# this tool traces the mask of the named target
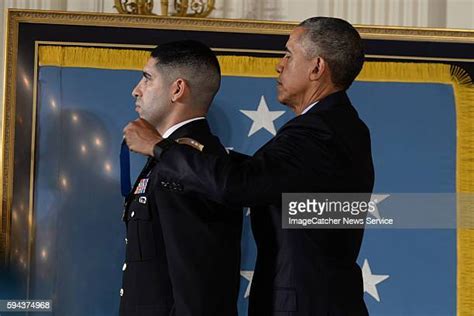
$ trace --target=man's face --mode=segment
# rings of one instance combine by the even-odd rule
[[[304,54],[304,49],[301,42],[301,38],[305,31],[302,27],[297,27],[292,32],[286,44],[286,54],[280,61],[276,68],[279,75],[277,82],[278,96],[279,102],[291,107],[300,106],[304,100],[305,94],[308,89],[310,81],[309,76],[313,67],[310,60]]]
[[[165,118],[170,112],[171,108],[170,103],[171,105],[169,94],[170,85],[166,83],[162,75],[158,70],[156,66],[156,59],[150,58],[145,66],[143,70],[143,76],[142,78],[132,92],[133,96],[136,98],[135,107],[136,112],[138,112],[140,118],[147,120],[151,124],[157,127]]]

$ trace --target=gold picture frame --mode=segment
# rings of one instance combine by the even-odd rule
[[[169,31],[172,39],[174,32],[191,32],[237,36],[268,36],[274,47],[221,47],[221,52],[240,52],[273,56],[280,56],[285,39],[297,23],[243,20],[185,18],[175,17],[147,16],[49,11],[23,10],[12,9],[8,11],[5,56],[5,77],[4,102],[2,122],[2,149],[0,153],[1,172],[0,183],[1,190],[0,223],[0,262],[8,263],[13,200],[20,180],[29,188],[24,193],[24,208],[28,208],[29,247],[34,229],[33,214],[33,178],[35,155],[34,141],[35,137],[36,67],[38,43],[54,43],[63,42],[65,46],[72,43],[84,46],[104,46],[144,48],[149,47],[154,42],[150,39],[147,43],[142,37],[137,43],[131,43],[129,38],[114,37],[115,43],[102,43],[85,38],[80,41],[68,41],[64,39],[52,39],[50,33],[29,38],[23,37],[24,27],[30,25],[47,26],[51,28],[65,26],[73,28],[86,27],[127,30],[135,30],[135,34],[145,33],[151,30]],[[474,31],[465,30],[370,26],[358,25],[357,29],[369,45],[367,56],[368,60],[411,61],[417,62],[424,61],[452,64],[463,67],[472,76],[474,72],[474,57],[467,52],[457,51],[456,47],[474,47]],[[470,253],[474,250],[474,231],[467,229],[458,233],[458,315],[465,315],[474,309],[474,259]],[[458,135],[457,192],[474,192],[474,164],[468,161],[474,161],[474,135],[474,119],[471,123],[459,128],[463,131],[462,135]],[[427,44],[440,46],[441,51],[433,55],[424,55],[421,49],[416,49],[417,45]],[[413,43],[413,49],[397,53],[397,49],[391,49],[390,44],[401,43]],[[20,81],[29,82],[31,89],[29,96],[19,95]],[[34,50],[26,55],[19,54],[21,42]],[[18,132],[19,124],[28,125],[26,136]],[[16,168],[20,165],[26,168],[19,176]],[[378,50],[377,45],[386,47]],[[18,113],[19,107],[24,112]],[[26,66],[25,59],[29,59]],[[28,153],[27,157],[21,154]]]

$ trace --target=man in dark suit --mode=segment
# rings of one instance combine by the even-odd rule
[[[242,220],[242,209],[230,208],[209,200],[198,194],[184,192],[177,182],[166,179],[159,171],[155,160],[150,157],[125,202],[124,220],[127,226],[126,249],[126,259],[123,265],[123,285],[121,290],[120,315],[140,316],[210,316],[237,315],[237,300],[239,287],[240,243]],[[181,41],[161,45],[154,49],[143,71],[143,77],[133,91],[136,101],[136,109],[141,119],[146,120],[167,139],[186,143],[208,153],[218,156],[227,156],[226,150],[211,132],[205,117],[212,100],[220,85],[220,68],[216,57],[208,47],[195,41]]]
[[[184,191],[204,195],[213,200],[231,205],[251,206],[251,223],[257,247],[257,260],[250,295],[249,316],[282,315],[346,315],[355,316],[368,314],[363,298],[363,282],[360,268],[356,262],[363,236],[363,229],[282,229],[282,192],[340,192],[371,193],[374,179],[369,131],[352,106],[346,92],[362,68],[364,57],[361,38],[356,30],[346,21],[333,18],[318,17],[305,20],[292,32],[286,45],[287,51],[277,67],[278,76],[277,85],[279,101],[292,109],[297,116],[284,125],[273,138],[251,157],[240,155],[221,157],[203,154],[195,150],[164,140],[143,119],[130,123],[124,132],[131,149],[154,157],[158,162],[159,172],[181,185]]]

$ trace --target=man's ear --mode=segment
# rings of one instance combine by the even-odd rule
[[[171,88],[171,102],[173,103],[182,99],[189,89],[189,86],[185,80],[181,78],[178,78],[172,83]]]
[[[315,80],[319,80],[326,70],[327,65],[326,61],[322,58],[321,57],[317,57],[313,59],[312,64],[310,75],[310,80],[315,81]]]

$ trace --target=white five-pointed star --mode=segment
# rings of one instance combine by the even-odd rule
[[[364,262],[362,269],[364,288],[364,292],[366,292],[374,298],[378,302],[380,302],[380,299],[376,285],[389,278],[389,275],[378,275],[372,274],[371,269],[370,267],[367,259],[365,259]]]
[[[263,128],[265,129],[273,135],[276,135],[276,130],[274,124],[274,120],[275,120],[285,113],[285,111],[270,111],[268,107],[265,99],[263,95],[262,95],[258,106],[256,111],[244,110],[239,110],[246,116],[253,120],[253,122],[249,132],[248,137],[249,137],[258,131]]]
[[[385,194],[387,195],[377,194],[373,194],[371,197],[371,201],[375,202],[375,208],[373,212],[368,212],[368,215],[378,219],[381,219],[381,216],[378,208],[378,204],[389,197],[391,195]]]
[[[252,281],[254,273],[254,271],[249,271],[241,270],[240,273],[241,276],[245,278],[245,279],[249,281],[248,285],[245,292],[244,297],[245,298],[249,297]]]

